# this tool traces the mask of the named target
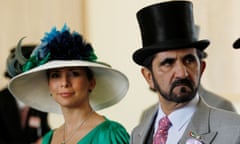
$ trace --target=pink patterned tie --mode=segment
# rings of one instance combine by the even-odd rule
[[[163,118],[159,120],[159,123],[157,131],[154,136],[153,139],[153,144],[166,144],[168,134],[168,130],[171,126],[171,123],[167,116],[163,117]]]

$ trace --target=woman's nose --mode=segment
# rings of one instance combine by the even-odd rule
[[[60,83],[60,87],[65,87],[63,88],[68,87],[70,86],[70,84],[69,80],[67,76],[63,76],[61,79]]]

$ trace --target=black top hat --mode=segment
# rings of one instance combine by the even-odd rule
[[[163,51],[184,48],[189,48],[193,47],[198,49],[203,50],[211,43],[207,40],[198,40],[197,32],[195,27],[193,15],[193,7],[191,2],[187,1],[172,1],[168,2],[165,2],[152,5],[144,8],[137,12],[137,17],[141,31],[143,48],[136,50],[133,55],[133,59],[137,64],[142,65],[144,61],[147,57],[152,55],[158,52]]]
[[[238,39],[234,41],[233,46],[233,48],[238,49],[240,48],[240,38],[238,38]]]

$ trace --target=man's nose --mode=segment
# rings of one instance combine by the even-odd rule
[[[185,78],[189,76],[189,74],[187,68],[184,64],[180,63],[182,64],[177,64],[175,71],[175,77],[178,78]]]

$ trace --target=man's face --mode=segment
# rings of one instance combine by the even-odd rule
[[[149,76],[151,77],[149,83],[151,88],[155,89],[163,98],[169,101],[175,102],[178,103],[182,103],[187,102],[193,99],[196,94],[198,87],[202,71],[200,67],[200,62],[195,48],[189,48],[185,49],[175,50],[161,52],[157,53],[154,58],[152,62],[152,72],[149,72]]]

